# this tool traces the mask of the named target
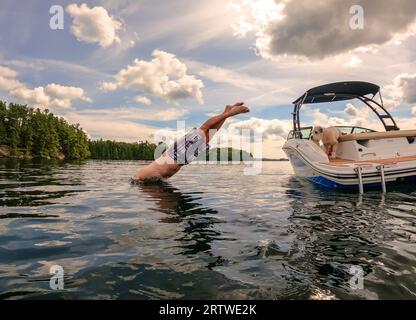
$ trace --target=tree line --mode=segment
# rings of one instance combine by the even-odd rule
[[[157,146],[156,144],[147,142],[147,141],[135,143],[131,143],[119,142],[99,139],[101,140],[89,140],[89,149],[91,153],[91,158],[94,159],[122,160],[154,160],[154,153]]]
[[[95,159],[138,160],[151,160],[157,145],[148,142],[128,143],[99,140],[97,141],[89,140],[86,133],[82,129],[79,124],[69,124],[64,118],[56,116],[47,109],[43,110],[31,108],[25,105],[0,101],[0,145],[7,146],[10,150],[10,157],[18,156],[30,158],[63,159],[82,159],[91,158]]]

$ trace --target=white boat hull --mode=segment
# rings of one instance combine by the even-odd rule
[[[358,189],[360,184],[356,167],[362,167],[362,181],[364,186],[381,186],[382,180],[380,168],[382,161],[379,159],[370,160],[353,162],[343,165],[335,165],[331,163],[326,155],[321,148],[311,141],[304,139],[291,139],[286,142],[283,148],[291,163],[295,173],[299,177],[306,178],[312,182],[333,189]],[[416,160],[391,162],[383,165],[384,172],[384,178],[386,183],[400,182],[409,178],[416,176]],[[416,155],[416,144],[410,151]]]

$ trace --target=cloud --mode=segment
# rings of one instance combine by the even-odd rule
[[[76,4],[70,4],[65,8],[69,15],[73,18],[73,22],[71,28],[72,33],[74,34],[78,41],[83,41],[89,43],[97,43],[102,47],[108,47],[115,43],[120,43],[120,39],[117,34],[122,28],[122,23],[109,15],[105,8],[100,6],[89,8],[86,4],[82,4],[79,6]]]
[[[359,111],[355,106],[350,103],[347,103],[345,108],[344,111],[347,115],[352,116],[357,116],[359,115]]]
[[[5,77],[0,75],[0,90],[3,91],[9,91],[21,86],[22,84],[18,80],[11,78]]]
[[[286,139],[288,133],[291,129],[291,120],[283,120],[275,119],[269,120],[257,118],[252,117],[248,120],[245,120],[231,123],[228,128],[230,130],[237,130],[246,129],[259,130],[263,134],[263,138],[268,138],[275,137],[279,136]]]
[[[401,100],[402,102],[410,104],[416,104],[416,74],[410,74],[406,73],[397,76],[393,81],[393,87],[388,87],[393,91],[393,96]]]
[[[284,0],[281,4],[274,0],[232,0],[229,5],[232,8],[239,14],[239,18],[237,20],[232,26],[235,36],[242,38],[246,37],[250,32],[254,32],[260,36],[272,21],[276,22],[281,20],[285,17],[282,12],[284,8]]]
[[[65,86],[53,83],[47,85],[44,90],[47,95],[53,99],[59,99],[82,100],[87,102],[91,102],[91,99],[85,96],[84,90],[82,88],[70,86]]]
[[[243,22],[248,23],[249,27],[241,26],[242,30],[253,31],[256,35],[256,48],[263,57],[271,58],[286,56],[292,56],[305,57],[311,60],[319,59],[344,53],[367,46],[382,45],[390,41],[399,39],[401,40],[415,33],[413,25],[416,15],[416,2],[412,0],[400,0],[396,1],[384,0],[375,1],[369,0],[332,0],[312,1],[306,0],[278,1],[273,5],[268,1],[245,0],[233,5],[238,7]],[[353,5],[361,5],[364,10],[364,30],[352,30],[349,25],[352,15],[349,8]]]
[[[210,143],[214,148],[220,142],[222,147],[227,145],[230,147],[239,148],[251,153],[256,157],[260,158],[264,157],[275,158],[285,157],[284,153],[281,148],[285,141],[288,133],[291,129],[291,120],[285,120],[271,119],[271,120],[252,117],[247,120],[231,122],[228,126],[227,130],[219,132]],[[242,130],[249,129],[250,135],[245,134]],[[254,131],[261,134],[259,136],[254,134]]]
[[[149,105],[153,104],[152,103],[152,101],[146,97],[142,96],[136,96],[134,100],[136,102],[140,104]]]
[[[24,102],[32,106],[46,106],[46,108],[49,104],[49,97],[45,94],[44,89],[43,87],[37,87],[33,89],[29,89],[24,86],[15,89],[10,92],[11,95],[19,100]],[[66,103],[65,106],[66,108]]]
[[[65,86],[53,83],[44,87],[40,86],[32,89],[28,88],[25,84],[16,79],[17,72],[7,67],[0,66],[0,91],[8,92],[13,97],[34,107],[61,108],[72,108],[72,100],[80,100],[88,102],[92,100],[86,96],[83,89],[81,88],[69,86]]]
[[[408,106],[416,106],[416,74],[403,73],[396,76],[391,83],[383,87],[383,91],[387,97],[383,99],[385,107],[389,110],[393,110],[399,105],[404,104]]]
[[[111,82],[104,81],[100,82],[98,86],[100,90],[104,91],[105,92],[113,91],[117,89],[117,84],[112,82]]]
[[[201,90],[204,86],[203,82],[192,75],[187,74],[187,66],[172,54],[159,50],[155,50],[152,55],[153,59],[150,61],[135,59],[133,63],[120,71],[115,77],[115,82],[102,82],[99,87],[105,91],[109,91],[121,88],[148,93],[163,99],[168,103],[175,102],[180,99],[193,98],[201,104],[203,103],[203,96]]]
[[[0,67],[0,91],[4,91],[8,92],[9,91],[17,88],[23,86],[23,84],[19,81],[14,78],[17,76],[17,72],[7,67],[1,66]]]
[[[17,72],[7,67],[1,66],[0,67],[0,76],[7,78],[15,78],[17,76]]]

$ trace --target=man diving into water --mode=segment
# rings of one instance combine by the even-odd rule
[[[220,114],[209,119],[199,128],[195,128],[190,131],[184,136],[180,138],[172,145],[157,159],[137,172],[132,178],[133,182],[142,181],[156,181],[168,178],[172,176],[179,171],[182,166],[188,164],[197,158],[202,152],[208,148],[208,143],[219,129],[221,128],[227,118],[243,113],[250,112],[249,108],[245,106],[243,102],[239,102],[233,105],[227,105],[224,111]]]

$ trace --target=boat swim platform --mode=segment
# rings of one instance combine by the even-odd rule
[[[360,133],[343,135],[339,138],[339,142],[349,141],[364,140],[386,139],[391,138],[412,137],[416,137],[416,130],[391,130],[393,131],[379,132],[372,132]]]
[[[328,165],[340,167],[349,167],[352,165],[372,165],[377,164],[388,165],[409,161],[416,161],[416,155],[414,156],[407,156],[391,158],[372,160],[358,160],[360,161],[353,160],[349,160],[337,158],[335,159],[330,159],[329,163],[322,163]]]

